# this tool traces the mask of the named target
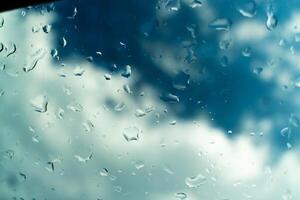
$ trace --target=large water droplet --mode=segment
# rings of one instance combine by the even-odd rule
[[[33,59],[27,63],[23,68],[24,73],[25,72],[28,72],[32,70],[36,67],[38,63],[46,54],[46,50],[42,48],[39,49],[33,54],[31,59]]]
[[[42,113],[46,112],[47,111],[47,107],[48,103],[46,96],[42,95],[40,95],[34,98],[30,101],[31,106],[33,107],[35,111]]]
[[[270,8],[267,12],[267,17],[266,26],[269,31],[271,31],[276,28],[277,24],[278,24],[278,20],[275,14],[274,13],[272,8]]]
[[[194,0],[190,3],[190,7],[193,8],[201,7],[202,6],[202,2],[199,0]]]
[[[16,44],[13,42],[9,42],[7,50],[7,54],[6,57],[8,57],[14,54],[15,53],[17,48],[16,49]]]
[[[217,18],[208,25],[211,29],[212,28],[216,30],[222,30],[227,31],[231,28],[232,24],[231,20],[230,20],[226,18]]]
[[[139,160],[137,161],[135,161],[134,165],[137,170],[138,170],[142,169],[145,165],[143,161]]]
[[[185,180],[186,185],[191,188],[196,188],[204,184],[206,180],[206,177],[201,174],[198,174],[198,175],[190,177],[187,177]]]

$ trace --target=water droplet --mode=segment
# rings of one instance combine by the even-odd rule
[[[124,84],[126,85],[123,85],[123,88],[126,93],[131,94],[132,94],[132,92],[130,86],[128,84]]]
[[[247,47],[243,49],[242,54],[242,55],[246,57],[250,57],[252,52],[251,48],[249,47]]]
[[[26,174],[22,173],[19,173],[20,179],[22,182],[26,180],[27,178]]]
[[[199,0],[194,0],[190,3],[190,7],[193,8],[201,7],[202,6],[202,2]]]
[[[42,29],[44,32],[45,33],[49,33],[51,31],[52,27],[52,25],[47,24],[49,25],[44,25],[42,28]]]
[[[84,157],[77,155],[73,156],[80,162],[81,162],[85,163],[89,161],[89,159],[90,161],[93,155],[92,152],[90,155],[84,158]]]
[[[238,13],[239,12],[242,16],[251,18],[252,17],[256,15],[256,6],[257,8],[255,1],[251,0],[243,0],[239,2],[241,3],[237,6]]]
[[[180,1],[178,0],[168,0],[165,5],[165,8],[169,11],[178,11],[180,9],[181,5]]]
[[[294,84],[296,88],[297,87],[300,88],[300,77],[298,77],[294,80]]]
[[[31,106],[33,107],[35,111],[42,113],[46,112],[47,110],[48,102],[46,96],[42,95],[40,95],[34,98],[30,101]]]
[[[52,49],[50,53],[50,55],[54,58],[58,56],[58,52],[57,49]]]
[[[261,67],[256,67],[253,69],[253,73],[259,75],[263,70],[263,68]]]
[[[40,31],[40,26],[32,26],[32,29],[31,29],[33,33],[36,33]]]
[[[136,109],[135,114],[136,117],[142,117],[146,115],[146,112],[140,109]]]
[[[25,72],[28,72],[32,70],[36,67],[38,63],[46,54],[46,50],[42,48],[38,49],[32,56],[32,60],[27,63],[23,68],[24,73]]]
[[[120,186],[114,186],[113,189],[114,187],[114,191],[119,193],[122,192],[122,187]]]
[[[0,14],[0,28],[2,28],[4,24],[4,19]]]
[[[123,134],[123,135],[127,142],[136,141],[140,140],[139,139],[140,130],[136,127],[128,127],[124,129]]]
[[[89,120],[87,120],[87,121],[83,123],[84,128],[85,132],[92,132],[90,131],[94,128],[94,124]]]
[[[126,106],[127,105],[123,102],[121,102],[119,103],[114,106],[114,110],[118,112],[120,112],[124,110]]]
[[[76,7],[74,7],[73,12],[73,14],[72,15],[67,17],[69,19],[74,19],[76,17],[77,13],[78,12]]]
[[[163,101],[170,103],[178,103],[180,101],[178,97],[179,96],[177,96],[173,94],[169,93],[168,94],[162,95],[161,98]]]
[[[111,80],[112,76],[109,74],[104,74],[104,78],[107,80]]]
[[[0,89],[0,97],[4,95],[5,94],[5,90],[4,89]]]
[[[231,43],[231,41],[226,39],[225,40],[221,40],[219,43],[219,48],[222,50],[226,50],[230,47]]]
[[[227,31],[231,28],[232,24],[231,20],[230,20],[226,18],[217,18],[208,25],[209,27],[214,29],[216,30],[220,30]]]
[[[195,188],[199,187],[205,183],[206,181],[206,177],[201,174],[198,174],[198,175],[190,177],[187,177],[185,180],[186,185],[191,188]]]
[[[220,59],[220,65],[223,67],[227,67],[228,65],[228,61],[229,63],[228,58],[227,56],[222,56]]]
[[[274,13],[272,8],[268,8],[270,9],[267,12],[267,17],[266,26],[269,31],[272,31],[275,27],[276,29],[277,23],[278,25],[278,20]]]
[[[182,71],[180,71],[176,76],[173,81],[173,87],[176,89],[181,90],[185,90],[187,86],[189,83],[190,75]]]
[[[65,112],[62,108],[58,108],[56,115],[57,118],[59,119],[63,119],[64,117],[64,112]]]
[[[74,70],[73,69],[73,74],[76,76],[82,76],[85,71],[84,68],[80,67],[81,66],[76,66]]]
[[[10,47],[7,48],[7,52],[8,52],[6,56],[6,57],[10,57],[9,56],[14,54],[15,53],[17,48],[16,47],[15,43],[11,42],[10,41],[8,46]]]
[[[76,112],[81,112],[83,109],[82,105],[78,103],[74,102],[71,103],[66,107],[70,110]]]
[[[102,168],[99,172],[100,175],[103,176],[108,176],[108,172],[109,173],[107,168]]]
[[[126,78],[129,78],[131,75],[131,66],[130,65],[126,65],[125,68],[124,73],[123,71],[121,75]]]
[[[63,47],[65,47],[67,44],[67,39],[66,41],[65,37],[61,37],[59,40],[59,44]]]
[[[299,127],[300,125],[300,118],[296,115],[295,114],[291,114],[290,119],[289,117],[289,122],[292,126],[297,127]]]
[[[280,134],[285,137],[288,137],[289,138],[291,133],[291,129],[289,127],[285,127],[281,129]]]
[[[176,123],[176,120],[174,120],[168,123],[171,125],[176,125],[177,121]]]
[[[143,161],[139,160],[137,161],[135,161],[134,165],[137,170],[138,170],[142,169],[145,165]]]
[[[183,192],[177,192],[179,193],[175,193],[175,198],[181,200],[186,199],[187,198],[187,194]]]
[[[286,145],[289,150],[292,148],[292,144],[288,142],[287,141]]]
[[[8,159],[13,159],[13,158],[15,154],[15,152],[13,150],[9,149],[5,151],[4,151],[2,155],[3,155],[3,158]]]

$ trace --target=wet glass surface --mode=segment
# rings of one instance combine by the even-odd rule
[[[300,3],[295,0],[286,1],[238,0],[90,0],[66,0],[57,2],[0,13],[0,199],[37,200],[83,200],[142,200],[183,200],[237,200],[246,199],[265,200],[278,199],[287,200],[300,198],[299,151],[300,112],[298,108],[300,93]]]

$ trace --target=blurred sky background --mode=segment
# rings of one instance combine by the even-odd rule
[[[300,3],[295,0],[286,1],[238,0],[89,0],[64,0],[57,2],[0,13],[0,200],[18,199],[23,200],[122,200],[182,200],[239,200],[243,199],[264,200],[280,199],[284,200],[299,199],[300,170],[299,148],[300,114],[299,110],[300,88],[299,52],[300,48]]]

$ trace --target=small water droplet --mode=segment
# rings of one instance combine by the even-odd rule
[[[255,2],[256,1],[250,0],[243,0],[239,2],[241,3],[237,6],[238,13],[239,12],[242,16],[251,18],[256,15],[256,10],[257,6]]]
[[[59,40],[59,44],[63,47],[65,47],[67,45],[67,41],[65,37],[61,37]]]
[[[139,160],[137,161],[135,161],[134,164],[135,168],[138,170],[142,169],[145,165],[143,161]]]
[[[222,39],[219,43],[219,48],[222,50],[226,50],[230,47],[231,43],[231,41],[227,39],[223,40]]]
[[[228,59],[228,57],[224,55],[224,57],[223,55],[220,59],[220,65],[223,67],[227,67],[229,62]]]
[[[0,14],[0,28],[2,28],[4,24],[4,19]]]
[[[76,66],[74,70],[73,69],[73,74],[76,76],[82,76],[83,75],[85,71],[84,68],[80,67],[81,66]]]
[[[300,125],[300,118],[296,115],[295,114],[291,114],[290,119],[289,117],[289,122],[292,126],[297,127],[299,127]]]
[[[263,70],[263,68],[261,67],[256,67],[253,69],[253,73],[259,75]]]
[[[120,186],[114,186],[113,189],[114,187],[114,191],[119,193],[122,192],[122,187]]]
[[[202,2],[199,0],[193,0],[190,4],[191,8],[203,7],[202,6]]]
[[[74,7],[73,12],[73,14],[72,15],[67,17],[69,19],[74,19],[76,17],[77,13],[78,12],[76,7]]]
[[[206,181],[206,177],[204,175],[200,174],[197,174],[199,175],[189,177],[188,176],[185,180],[186,185],[191,188],[195,188],[199,187],[205,183]]]
[[[5,151],[4,151],[2,155],[3,155],[3,158],[8,159],[13,159],[13,158],[15,154],[15,152],[13,150],[9,149]]]
[[[281,129],[280,134],[285,137],[288,137],[289,138],[291,133],[291,129],[289,127],[285,127]]]
[[[64,117],[64,112],[65,112],[62,108],[58,108],[57,112],[56,113],[56,117],[59,119],[63,119]]]
[[[80,162],[86,163],[90,160],[91,160],[93,155],[92,152],[89,156],[85,157],[83,157],[79,155],[78,155],[73,156]]]
[[[107,80],[111,80],[112,76],[109,74],[104,74],[104,78]]]
[[[20,178],[20,182],[21,180],[22,182],[26,180],[27,178],[26,174],[22,173],[19,173]]]
[[[177,192],[179,193],[175,193],[175,198],[181,200],[186,199],[187,198],[187,194],[183,192]]]
[[[128,127],[124,129],[123,134],[123,135],[127,142],[136,141],[140,140],[139,139],[140,130],[136,127]]]
[[[189,84],[190,75],[182,71],[180,71],[176,76],[173,81],[173,87],[176,89],[180,90],[184,90],[186,89],[188,84]]]
[[[215,29],[216,30],[227,31],[231,28],[232,24],[231,20],[230,20],[226,18],[218,18],[214,20],[211,23],[210,22],[208,26],[211,28]]]
[[[123,102],[121,102],[119,103],[114,106],[114,110],[118,112],[120,112],[124,110],[126,106],[127,105]]]
[[[287,141],[286,145],[289,150],[292,148],[292,144],[288,142]]]
[[[169,11],[178,11],[180,9],[181,5],[180,1],[178,0],[167,0],[166,5],[165,3],[165,8]]]
[[[300,77],[297,77],[294,81],[294,85],[298,88],[300,88]]]
[[[82,105],[78,103],[74,102],[70,103],[67,107],[68,109],[74,112],[81,112],[83,109]]]
[[[132,92],[130,86],[128,84],[124,84],[126,85],[123,85],[123,88],[126,93],[131,94],[132,94]]]
[[[174,95],[175,94],[167,93],[169,94],[165,94],[161,96],[161,99],[166,102],[171,103],[179,103],[180,100],[179,100],[178,96]]]
[[[176,120],[174,120],[168,123],[171,125],[176,125],[177,121],[176,123]]]
[[[142,117],[146,115],[146,112],[140,109],[136,109],[135,114],[136,117]]]
[[[87,121],[83,123],[84,128],[85,132],[91,132],[94,127],[94,124],[89,120],[87,120]]]
[[[250,57],[252,52],[251,48],[249,47],[247,47],[243,49],[242,54],[242,55],[246,57]]]
[[[108,176],[108,174],[109,172],[107,168],[102,168],[99,172],[100,175],[103,176]]]
[[[42,95],[40,95],[34,98],[30,101],[31,106],[33,107],[35,111],[42,113],[45,113],[47,110],[48,102],[46,96]]]

